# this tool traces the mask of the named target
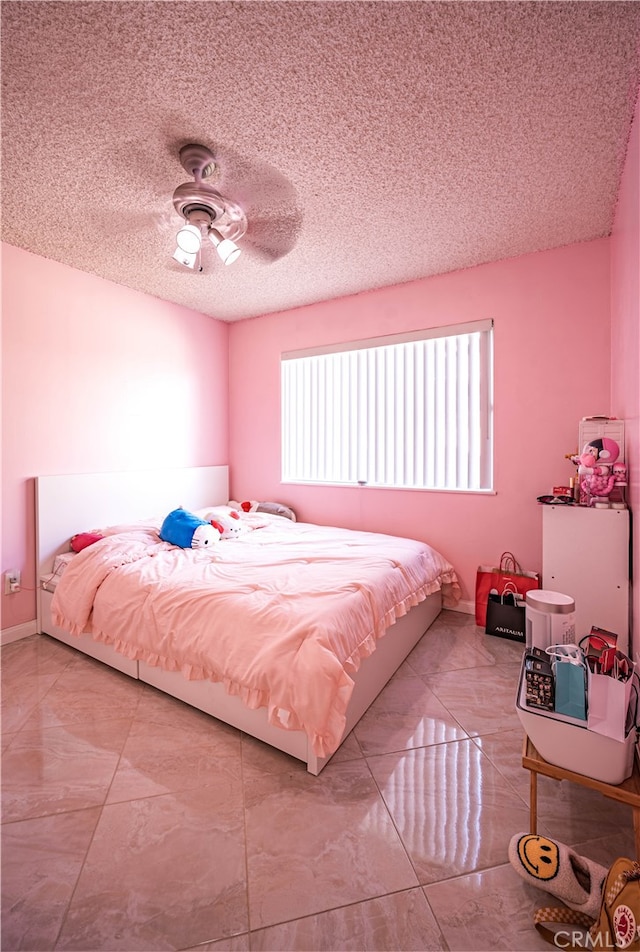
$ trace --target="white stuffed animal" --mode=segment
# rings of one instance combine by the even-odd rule
[[[248,531],[248,526],[242,522],[239,512],[229,507],[221,506],[207,510],[203,515],[211,525],[215,529],[219,532],[222,540],[226,540],[236,538]]]

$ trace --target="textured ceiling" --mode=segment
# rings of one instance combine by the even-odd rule
[[[12,2],[2,2],[2,238],[11,244],[228,322],[609,234],[639,81],[640,4],[636,2],[274,2]],[[208,145],[220,164],[210,183],[245,209],[249,224],[238,263],[225,268],[207,242],[201,274],[188,271],[171,259],[179,220],[171,201],[174,188],[190,178],[179,163],[178,149],[189,141]]]

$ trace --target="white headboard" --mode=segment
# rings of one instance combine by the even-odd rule
[[[41,476],[36,478],[36,585],[39,591],[39,578],[51,573],[55,556],[69,549],[69,539],[76,533],[100,527],[164,516],[179,505],[190,510],[228,503],[228,466],[213,466],[184,469]],[[38,597],[38,618],[40,618],[40,601]]]

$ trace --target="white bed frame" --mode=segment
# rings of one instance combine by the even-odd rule
[[[69,539],[73,534],[102,526],[120,524],[163,515],[180,505],[192,510],[226,503],[228,499],[228,467],[217,466],[177,470],[46,476],[36,478],[37,579],[37,616],[38,632],[47,634],[132,677],[137,678],[304,762],[309,772],[317,776],[330,758],[319,758],[312,751],[305,733],[278,728],[268,724],[266,709],[250,710],[237,698],[228,695],[222,684],[205,681],[188,681],[179,674],[128,659],[110,646],[94,640],[89,634],[75,636],[53,624],[51,614],[52,591],[47,589],[47,580],[52,574],[55,556],[69,550]],[[428,598],[393,625],[379,642],[375,652],[363,661],[354,679],[355,685],[348,709],[343,740],[349,733],[440,612],[442,596],[438,593]]]

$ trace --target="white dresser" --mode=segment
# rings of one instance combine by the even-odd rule
[[[629,629],[629,577],[630,523],[628,510],[602,509],[562,505],[542,505],[543,530],[542,587],[571,596],[576,603],[576,636],[579,638],[588,633],[593,625],[615,632],[619,635],[618,647],[628,653]]]

